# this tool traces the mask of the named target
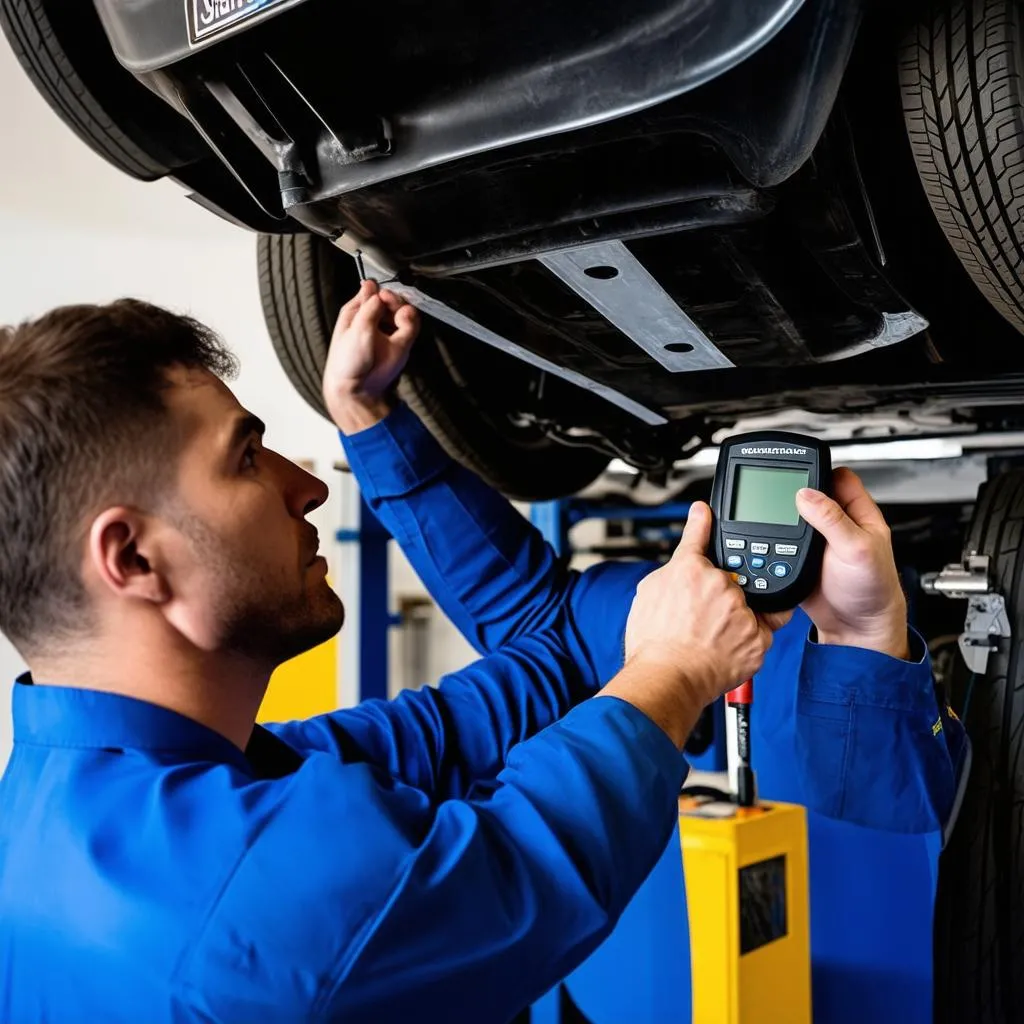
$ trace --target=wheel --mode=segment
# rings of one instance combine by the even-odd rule
[[[959,817],[941,858],[935,912],[934,977],[935,1020],[941,1024],[996,1024],[1024,1020],[1024,471],[1017,470],[993,478],[981,490],[964,550],[990,556],[990,572],[1005,600],[1013,634],[990,655],[986,675],[972,679],[964,668],[953,688],[953,707],[963,719],[973,746],[973,763]]]
[[[548,500],[577,493],[599,476],[610,459],[595,450],[563,446],[515,416],[531,405],[539,371],[525,363],[456,332],[442,338],[427,318],[398,386],[399,396],[413,409],[444,448],[453,457],[511,499],[526,501]],[[359,289],[354,262],[319,235],[258,236],[259,280],[265,318],[274,348],[287,375],[309,406],[327,417],[319,385],[333,327],[341,306]],[[548,381],[547,387],[571,386]]]
[[[1021,49],[1021,6],[1012,0],[943,0],[931,16],[917,25],[904,40],[899,67],[905,119],[917,168],[931,207],[957,256],[982,293],[1001,315],[1019,330],[1024,331],[1024,174],[1024,54]]]
[[[191,124],[125,70],[116,59],[92,3],[63,0],[0,0],[0,24],[20,64],[48,104],[82,141],[119,170],[141,180],[154,180],[209,154]]]

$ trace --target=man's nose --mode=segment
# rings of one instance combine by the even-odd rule
[[[291,513],[297,517],[304,517],[325,503],[329,495],[329,489],[326,483],[300,466],[288,460],[284,460],[286,464],[287,480],[287,500]]]
[[[329,493],[329,489],[326,483],[311,474],[305,474],[309,479],[311,492],[303,508],[303,516],[307,515],[314,510],[324,504],[327,500]]]

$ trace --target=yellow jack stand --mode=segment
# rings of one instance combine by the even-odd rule
[[[693,1024],[812,1024],[811,1000],[808,871],[806,816],[803,806],[766,802],[748,808],[721,801],[704,802],[684,795],[679,802],[679,819],[687,894],[692,965]]]

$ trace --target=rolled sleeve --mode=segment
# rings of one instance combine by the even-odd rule
[[[963,731],[955,717],[938,703],[926,646],[919,635],[911,629],[911,660],[901,660],[871,650],[818,644],[808,635],[801,660],[797,706],[796,755],[804,779],[807,807],[830,817],[891,832],[920,833],[941,830],[951,813],[964,754]]]

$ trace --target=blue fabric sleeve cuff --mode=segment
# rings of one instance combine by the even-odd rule
[[[568,730],[588,730],[600,722],[602,728],[612,729],[621,736],[628,737],[630,746],[644,755],[655,769],[668,780],[677,792],[684,784],[689,771],[689,765],[684,753],[679,750],[665,732],[637,707],[618,697],[602,696],[582,702],[561,719],[560,724]]]
[[[846,646],[818,644],[812,626],[805,643],[800,681],[801,697],[818,702],[842,705],[854,703],[873,707],[907,711],[932,710],[935,706],[933,678],[926,645],[916,630],[908,627],[910,646],[910,659],[904,660],[872,650]]]
[[[400,402],[382,421],[354,434],[339,433],[342,446],[359,484],[361,493],[368,501],[404,495],[425,484],[452,465],[452,461],[422,422],[405,403]]]

